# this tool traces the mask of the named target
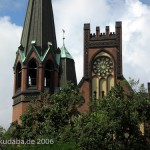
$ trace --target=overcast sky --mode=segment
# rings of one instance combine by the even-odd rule
[[[66,39],[65,44],[67,48],[75,60],[76,66],[77,78],[79,82],[82,77],[83,73],[83,27],[84,23],[91,23],[91,32],[95,32],[96,26],[100,26],[101,32],[105,32],[105,26],[110,26],[111,33],[115,31],[115,21],[122,21],[123,27],[123,73],[126,79],[130,77],[136,79],[134,80],[140,79],[141,83],[145,83],[145,87],[147,87],[147,82],[150,82],[150,45],[149,47],[150,39],[150,0],[52,0],[53,6],[58,47],[62,47],[62,29],[66,30],[65,35]],[[13,85],[13,66],[15,59],[16,52],[19,45],[22,31],[27,4],[27,0],[0,0],[0,71],[0,123],[3,127],[8,128],[10,124],[12,116],[12,107]]]

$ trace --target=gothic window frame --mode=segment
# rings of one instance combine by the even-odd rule
[[[104,55],[100,56],[99,56],[94,59],[92,65],[92,72],[96,75],[101,77],[102,78],[106,78],[110,75],[111,75],[114,69],[113,61],[110,57],[106,56],[102,56]]]
[[[116,66],[117,64],[117,63],[113,55],[112,56],[112,52],[111,54],[108,50],[101,48],[103,49],[100,48],[92,57],[89,63],[90,72],[88,73],[90,73],[90,77],[92,77],[92,72],[93,74],[92,68],[93,70],[92,66],[93,68],[92,64],[93,66],[93,61],[94,61],[96,57],[100,57],[104,55],[102,54],[106,55],[104,54],[108,55],[106,57],[110,56],[108,57],[111,58],[113,63],[114,68],[114,72],[118,71],[117,70]],[[118,76],[115,76],[115,80],[116,78]]]
[[[27,69],[27,84],[28,88],[33,87],[37,87],[38,85],[38,64],[36,59],[35,58],[31,58],[28,62]]]
[[[97,77],[99,80],[103,78],[105,78],[106,82],[106,92],[105,94],[109,93],[108,92],[108,77],[111,76],[114,78],[114,87],[116,84],[116,80],[117,76],[116,71],[117,73],[116,68],[116,61],[113,55],[111,54],[113,53],[111,53],[105,49],[99,49],[92,57],[89,64],[90,72],[89,71],[91,79],[95,76],[97,76]],[[96,59],[100,57],[106,57],[110,59],[111,59],[111,60],[113,64],[112,63],[113,68],[112,73],[111,73],[108,75],[104,77],[103,77],[99,75],[94,73],[93,70],[93,64],[95,60]],[[90,86],[91,88],[91,97],[93,94],[92,82]],[[101,98],[100,88],[99,90],[99,95]],[[100,87],[100,81],[99,83],[99,89]]]
[[[114,77],[112,74],[108,76],[107,79],[107,91],[109,92],[112,88],[114,86],[115,80],[114,81],[113,86],[111,86],[112,81]]]
[[[99,79],[99,97],[102,98],[105,96],[106,96],[107,92],[107,79],[102,77],[102,78]],[[104,87],[102,89],[101,85],[103,84],[104,85],[105,83],[105,90]]]
[[[21,89],[22,81],[22,64],[19,62],[21,61],[19,61],[16,66],[16,90],[20,90]]]
[[[45,62],[44,67],[44,88],[48,88],[51,93],[54,93],[54,73],[55,69],[54,62],[50,59],[49,59]]]

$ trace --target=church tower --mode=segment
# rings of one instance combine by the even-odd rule
[[[123,75],[122,74],[122,22],[116,22],[116,31],[112,33],[112,32],[109,31],[109,26],[106,26],[106,30],[105,33],[100,33],[100,28],[96,26],[96,33],[94,33],[94,34],[90,32],[90,24],[85,24],[84,27],[84,74],[82,79],[79,84],[80,90],[84,97],[85,101],[85,103],[82,109],[88,109],[87,104],[88,104],[88,100],[92,97],[97,99],[101,98],[107,94],[112,87],[114,87],[119,80],[122,80]]]
[[[71,82],[76,86],[77,86],[76,72],[75,69],[75,63],[73,58],[67,49],[64,42],[65,38],[63,36],[63,45],[60,50],[61,50],[61,54],[60,59],[61,57],[60,68],[60,87],[63,88],[66,84],[66,83],[70,81]],[[64,34],[64,31],[63,32]]]
[[[54,93],[59,86],[59,71],[60,55],[60,51],[57,47],[54,20],[52,7],[51,0],[29,0],[25,20],[21,40],[20,45],[16,54],[16,58],[14,66],[14,82],[13,105],[13,121],[18,120],[20,116],[26,109],[28,102],[34,99],[38,99],[41,92],[45,92]]]

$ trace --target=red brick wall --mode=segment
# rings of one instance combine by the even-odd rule
[[[20,116],[26,111],[28,104],[29,103],[24,103],[22,102],[14,106],[13,107],[12,121],[13,122],[17,120],[18,120],[19,125],[21,123]]]

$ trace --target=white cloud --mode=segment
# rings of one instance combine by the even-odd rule
[[[57,0],[53,0],[53,4],[55,21],[57,36],[58,46],[61,47],[62,45],[62,29],[66,29],[65,36],[66,38],[65,43],[67,48],[75,60],[76,64],[77,77],[79,82],[82,77],[83,73],[83,27],[84,23],[91,23],[91,31],[95,32],[96,25],[101,27],[101,32],[105,31],[104,29],[106,25],[110,25],[111,32],[115,32],[115,21],[122,21],[123,27],[123,71],[126,78],[131,77],[137,79],[139,78],[144,83],[150,81],[150,63],[149,59],[150,53],[149,44],[150,36],[150,32],[149,28],[150,24],[150,6],[146,5],[142,3],[138,0],[77,0]],[[1,68],[0,77],[0,98],[1,102],[0,109],[0,125],[3,125],[4,127],[8,127],[11,121],[12,109],[13,81],[13,71],[12,69],[15,58],[15,53],[20,42],[21,32],[22,28],[11,23],[10,18],[4,17],[0,19],[0,70]]]
[[[109,16],[110,12],[110,8],[108,4],[107,6],[107,1],[101,0],[92,0],[94,1],[88,0],[70,0],[72,1],[67,0],[63,0],[61,1],[54,1],[53,5],[56,28],[58,45],[60,48],[62,45],[62,29],[66,30],[65,34],[66,40],[65,39],[66,46],[75,60],[76,65],[76,69],[78,82],[80,81],[82,77],[83,65],[83,27],[84,23],[91,23],[91,30],[95,33],[96,27],[92,25],[92,23],[97,23],[95,24],[100,25],[100,22],[104,23],[105,22],[109,19],[102,16]]]
[[[0,75],[0,117],[0,125],[1,125],[7,128],[11,122],[12,118],[11,119],[12,113],[12,104],[13,86],[13,66],[15,59],[15,54],[19,45],[20,36],[22,28],[23,27],[16,26],[16,25],[11,23],[11,21],[9,17],[4,17],[0,18],[0,60],[0,70],[1,68]]]
[[[150,64],[149,58],[150,52],[149,46],[150,32],[149,28],[150,24],[150,17],[149,19],[150,13],[150,7],[146,5],[144,5],[140,2],[137,0],[132,1],[130,0],[126,0],[127,14],[122,15],[123,25],[123,60],[126,70],[124,70],[125,77],[132,76],[135,78],[139,78],[142,82],[146,83],[150,81],[150,76],[149,78],[150,70],[149,66]],[[133,75],[134,73],[134,77]]]
[[[149,28],[150,24],[150,6],[144,4],[138,0],[105,0],[107,1],[99,0],[81,0],[83,1],[75,0],[70,1],[68,0],[64,0],[60,1],[54,1],[53,5],[54,7],[54,11],[58,44],[58,46],[62,45],[62,28],[66,29],[66,46],[75,59],[77,72],[78,82],[80,81],[83,68],[83,56],[83,23],[91,23],[91,31],[95,33],[95,27],[100,25],[101,29],[101,33],[105,31],[104,29],[106,25],[110,25],[111,32],[115,32],[115,21],[122,21],[123,27],[123,71],[126,78],[130,77],[139,78],[142,82],[147,83],[150,79],[149,75],[150,71],[149,64],[150,66],[149,58],[150,52],[148,44],[150,37],[150,32]],[[79,60],[82,60],[80,63]]]

